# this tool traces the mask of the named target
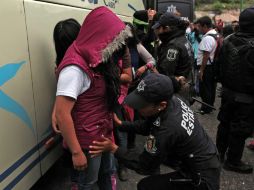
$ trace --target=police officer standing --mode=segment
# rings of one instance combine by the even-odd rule
[[[227,157],[223,167],[227,170],[229,170],[241,173],[252,173],[253,167],[241,161],[242,156],[246,139],[253,134],[254,124],[254,48],[254,7],[243,10],[239,17],[240,31],[227,37],[224,41],[219,59],[219,63],[221,67],[222,98],[220,111],[218,117],[219,123],[217,134],[217,146],[222,162],[225,157],[225,152]]]
[[[217,153],[216,147],[206,133],[196,118],[192,110],[179,98],[173,96],[174,91],[171,79],[167,76],[155,73],[151,73],[142,79],[137,88],[130,94],[126,98],[126,104],[138,110],[147,120],[133,122],[121,121],[115,118],[115,122],[119,124],[119,129],[125,131],[134,131],[139,134],[147,136],[147,140],[144,146],[144,151],[140,154],[133,152],[129,152],[117,146],[108,139],[103,137],[101,141],[94,141],[94,145],[90,146],[90,153],[95,155],[105,151],[111,151],[117,158],[122,160],[125,165],[129,168],[145,174],[152,174],[158,167],[166,159],[173,155],[173,159],[180,162],[180,169],[173,173],[153,175],[142,179],[138,184],[138,190],[153,190],[158,189],[162,190],[177,189],[182,190],[186,189],[211,190],[219,190],[220,169],[220,165]]]
[[[185,34],[187,26],[185,21],[180,18],[180,17],[173,14],[166,12],[168,13],[164,13],[152,28],[154,29],[156,34],[159,38],[162,44],[158,48],[158,58],[157,69],[159,73],[172,77],[176,77],[183,76],[186,80],[186,82],[189,82],[191,78],[191,74],[192,68],[194,61],[194,56],[191,45],[187,39]],[[190,97],[188,97],[189,93],[188,90],[190,89],[186,86],[187,92],[181,91],[180,93],[185,99],[189,100]]]
[[[191,69],[193,56],[191,46],[186,38],[185,34],[186,28],[186,24],[181,18],[170,13],[164,13],[160,18],[158,22],[152,27],[155,31],[159,38],[161,42],[161,44],[158,49],[158,63],[157,68],[160,73],[169,76],[183,76],[188,79]]]

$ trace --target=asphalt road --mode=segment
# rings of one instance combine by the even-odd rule
[[[59,160],[46,174],[46,175],[39,180],[31,190],[70,190],[70,182],[68,169],[63,167],[61,160]],[[233,172],[222,170],[221,177],[221,190],[254,190],[254,174],[240,174]],[[216,118],[217,117],[218,109],[211,114],[203,115],[197,115],[201,123],[207,132],[214,141],[215,142],[216,133],[217,129],[218,122]],[[131,190],[136,189],[136,184],[137,186],[138,181],[144,177],[134,172],[129,170],[128,172],[129,176],[129,180],[125,182],[117,181],[117,190]],[[243,157],[243,161],[249,162],[250,164],[254,166],[254,151],[248,150],[250,149],[245,148]],[[137,147],[143,147],[144,139],[143,137],[138,137],[137,142]],[[171,169],[164,166],[161,166],[162,173],[173,171]],[[217,97],[215,107],[219,109],[220,102],[220,98]],[[196,102],[193,106],[193,110],[197,110],[200,105]],[[94,188],[97,189],[97,187]]]

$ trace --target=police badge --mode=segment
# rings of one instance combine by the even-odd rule
[[[145,80],[141,80],[139,84],[138,83],[137,91],[140,92],[140,91],[144,91],[146,85],[144,81]]]
[[[156,145],[156,140],[154,136],[150,134],[147,138],[146,142],[144,147],[147,152],[151,154],[155,154],[157,150]]]
[[[160,117],[158,117],[153,123],[154,126],[159,127],[160,127]]]
[[[178,50],[174,49],[168,49],[167,58],[169,61],[173,61],[176,60],[177,54],[178,54]]]

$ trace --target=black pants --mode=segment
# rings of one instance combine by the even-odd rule
[[[220,122],[217,133],[216,143],[218,150],[222,157],[227,153],[227,159],[229,162],[236,163],[240,161],[242,157],[243,152],[245,143],[245,141],[248,137],[252,135],[254,127],[254,103],[245,103],[237,101],[236,95],[232,92],[224,93],[223,91],[222,95],[221,106],[220,111],[218,115],[218,119]]]
[[[205,68],[203,76],[203,80],[201,81],[200,79],[199,84],[199,90],[200,96],[203,102],[204,102],[212,106],[214,106],[213,105],[215,101],[216,86],[216,82],[214,78],[214,73],[213,68],[211,65],[207,65]],[[202,105],[201,108],[204,112],[211,112],[212,110],[211,108],[204,105]]]
[[[127,147],[128,149],[132,149],[136,147],[136,133],[134,132],[130,132],[132,131],[128,132]],[[137,110],[134,110],[134,121],[139,120],[141,119],[139,114]]]
[[[138,183],[137,188],[139,190],[211,190],[219,190],[219,182],[220,170],[218,169],[214,169],[209,175],[211,176],[212,180],[207,180],[212,182],[209,184],[207,183],[202,180],[201,184],[199,186],[195,186],[190,182],[178,182],[170,181],[170,179],[174,180],[175,179],[184,179],[183,175],[179,172],[175,172],[166,174],[156,175],[150,176],[143,179]]]
[[[240,162],[241,159],[243,154],[244,149],[245,141],[247,137],[245,135],[230,133],[230,124],[221,122],[218,127],[217,135],[216,140],[216,144],[218,151],[221,156],[221,158],[224,158],[224,156],[227,152],[227,160],[232,163],[236,163]]]

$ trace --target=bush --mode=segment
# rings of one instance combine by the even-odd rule
[[[211,3],[215,2],[215,0],[196,0],[195,3],[198,4],[204,4]]]
[[[220,0],[221,3],[232,3],[232,0]]]
[[[221,13],[223,10],[238,9],[240,8],[240,1],[242,0],[213,0],[215,1],[211,4],[207,3],[211,1],[205,0],[197,0],[196,3],[198,3],[195,8],[197,9],[195,10],[209,11],[213,11],[217,12],[217,14]],[[250,7],[252,5],[253,7],[253,0],[244,0],[243,7],[243,8]],[[229,3],[224,3],[227,2]]]
[[[215,11],[219,11],[220,13],[224,8],[225,10],[225,5],[219,1],[217,1],[212,5],[212,9]]]
[[[236,3],[240,3],[241,0],[220,0],[220,2],[229,4]]]

